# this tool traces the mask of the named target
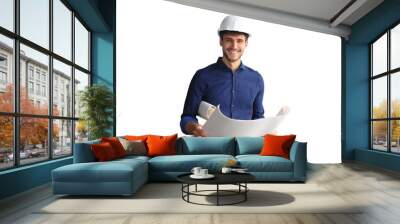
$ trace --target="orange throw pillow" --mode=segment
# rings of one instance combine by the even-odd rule
[[[279,136],[267,134],[264,137],[264,142],[263,147],[261,150],[260,155],[265,156],[280,156],[289,159],[290,157],[290,149],[294,141],[295,141],[296,135]]]
[[[149,135],[135,136],[127,135],[123,137],[127,140],[134,141],[140,140],[144,142],[145,142],[148,136]]]
[[[103,161],[107,161],[112,160],[117,158],[117,155],[116,157],[115,152],[111,144],[107,142],[103,142],[103,143],[96,144],[92,144],[91,147],[91,149],[96,159],[96,160],[101,162]]]
[[[177,138],[177,134],[173,134],[175,135],[168,136],[164,136],[150,135],[148,136],[146,141],[148,149],[148,156],[155,157],[153,156],[170,155],[175,155],[176,153],[176,146],[175,148]]]
[[[106,142],[110,143],[110,144],[114,150],[115,154],[117,157],[118,158],[125,157],[126,155],[126,151],[123,146],[120,142],[118,138],[116,137],[103,137],[101,140],[101,142]]]

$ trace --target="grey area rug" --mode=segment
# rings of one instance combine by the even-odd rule
[[[97,214],[154,213],[360,213],[360,209],[357,205],[347,202],[324,188],[315,184],[292,184],[272,183],[248,184],[249,189],[247,201],[236,205],[216,206],[199,205],[187,203],[181,199],[181,185],[177,183],[149,183],[144,186],[134,195],[130,197],[83,197],[61,196],[39,208],[35,213],[66,214]],[[191,201],[210,204],[216,204],[215,196],[209,196],[205,197],[197,196],[192,196]],[[235,196],[224,197],[222,203],[228,203],[240,199]],[[214,185],[201,185],[197,190],[209,190],[216,189]],[[235,187],[231,185],[223,187],[227,190]]]

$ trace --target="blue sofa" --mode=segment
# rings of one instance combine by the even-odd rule
[[[74,163],[52,170],[52,185],[54,194],[83,195],[129,195],[133,194],[148,181],[156,182],[165,181],[175,181],[178,175],[189,172],[194,167],[199,166],[208,169],[212,172],[219,172],[228,160],[235,159],[242,168],[247,168],[249,172],[255,176],[256,181],[267,182],[283,181],[288,182],[302,182],[306,181],[307,153],[307,143],[293,142],[290,153],[290,159],[273,156],[258,156],[263,145],[263,137],[205,137],[201,138],[185,136],[178,139],[176,145],[177,155],[152,157],[142,156],[128,156],[121,159],[104,162],[96,162],[90,148],[91,144],[99,143],[99,140],[75,144]]]

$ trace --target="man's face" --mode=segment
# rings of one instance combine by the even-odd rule
[[[222,47],[223,55],[223,56],[231,62],[234,62],[240,59],[243,54],[245,49],[247,46],[247,40],[245,35],[241,34],[227,33],[229,34],[224,34],[222,39],[220,39],[220,46]]]

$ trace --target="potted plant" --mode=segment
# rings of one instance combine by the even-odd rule
[[[80,123],[83,124],[87,127],[88,134],[88,138],[91,140],[111,135],[107,131],[112,125],[112,118],[114,106],[113,101],[113,94],[106,85],[99,84],[95,84],[87,87],[80,93],[80,98],[79,105],[82,109],[82,114],[81,118],[84,121]]]

